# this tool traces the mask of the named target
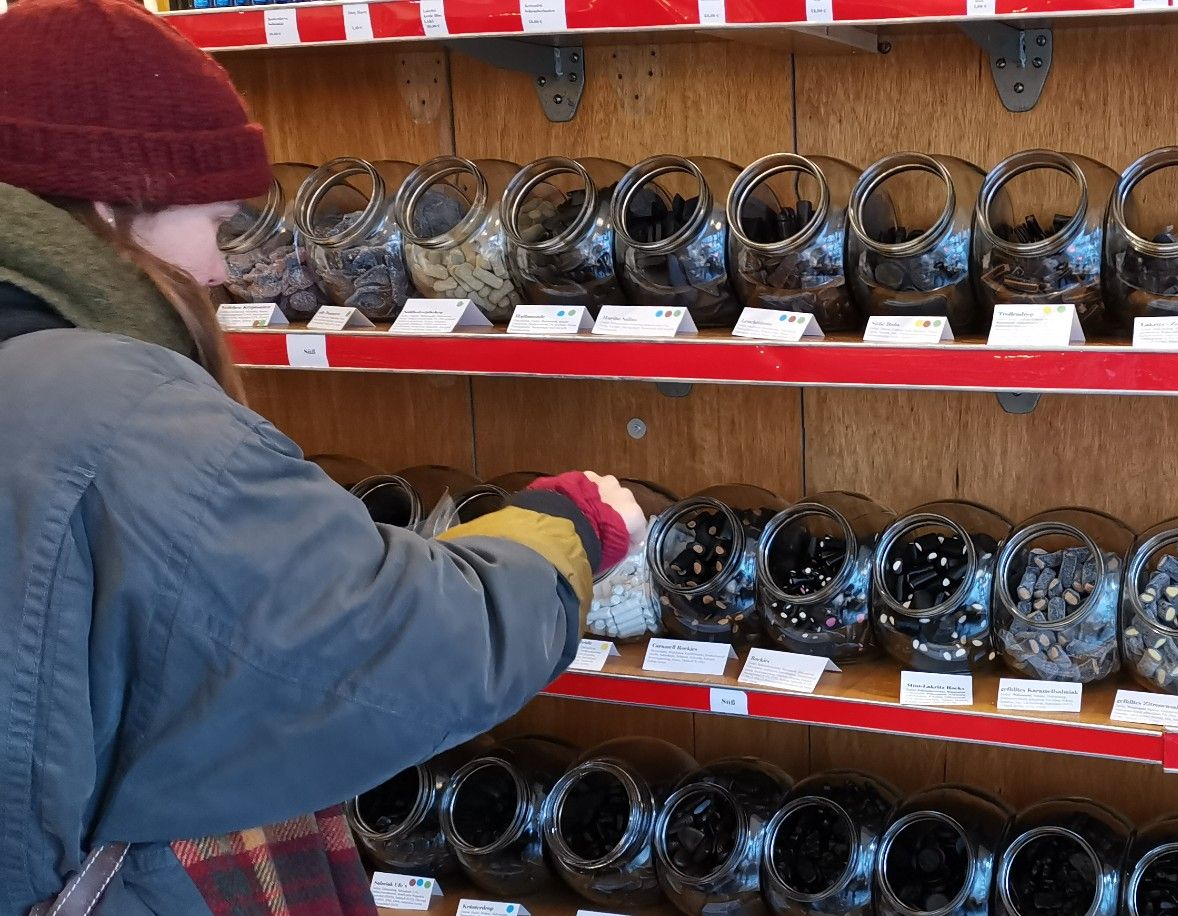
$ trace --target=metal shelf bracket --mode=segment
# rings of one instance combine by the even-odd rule
[[[1051,68],[1053,42],[1051,28],[1024,28],[997,22],[961,23],[962,30],[990,56],[992,74],[1000,99],[1010,112],[1024,112],[1033,109],[1039,100]]]
[[[1008,414],[1018,415],[1029,414],[1035,409],[1041,397],[1041,393],[1027,392],[997,392],[995,395],[1001,408]]]
[[[585,67],[583,46],[578,45],[557,47],[513,39],[488,38],[484,39],[469,39],[446,42],[447,47],[476,58],[497,68],[521,72],[532,76],[543,112],[550,121],[560,123],[571,121],[575,117],[585,85]]]

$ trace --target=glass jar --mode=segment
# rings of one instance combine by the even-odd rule
[[[1124,877],[1123,916],[1164,916],[1178,911],[1178,817],[1166,816],[1137,831],[1131,844],[1123,872]]]
[[[626,908],[652,905],[661,899],[651,848],[656,817],[675,786],[699,766],[686,751],[659,739],[644,737],[614,739],[584,754],[555,785],[543,806],[543,835],[556,870],[574,891],[595,903]]]
[[[366,479],[380,474],[380,470],[367,462],[353,456],[326,453],[306,456],[307,461],[315,464],[335,482],[345,488],[350,490],[357,484]]]
[[[1103,270],[1106,305],[1111,321],[1124,331],[1131,331],[1136,317],[1178,317],[1178,234],[1174,226],[1173,196],[1168,182],[1176,173],[1170,170],[1178,166],[1178,147],[1167,147],[1154,150],[1140,157],[1122,173],[1112,193],[1106,225]]]
[[[732,163],[715,158],[660,155],[649,158],[630,169],[619,182],[612,199],[612,221],[615,228],[616,259],[621,273],[621,285],[632,305],[681,307],[689,310],[697,327],[733,327],[741,310],[726,267],[727,225],[723,206],[738,169]]]
[[[1114,517],[1085,508],[1061,508],[1038,514],[1018,524],[1000,549],[994,592],[994,619],[997,643],[1009,668],[1036,679],[1087,683],[1101,680],[1119,670],[1118,616],[1124,559],[1133,541],[1133,533]]]
[[[612,160],[587,158],[575,159],[554,156],[540,159],[522,168],[506,187],[503,203],[503,224],[507,239],[508,263],[527,303],[587,306],[595,316],[600,305],[625,303],[614,264],[614,234],[610,211],[613,192],[626,167]]]
[[[646,558],[665,628],[675,637],[717,642],[756,642],[762,633],[756,610],[756,554],[761,533],[772,516],[786,507],[783,500],[767,490],[743,483],[709,488],[670,507],[657,518],[649,533]]]
[[[897,808],[881,841],[875,867],[876,916],[989,916],[991,889],[999,855],[1007,834],[1012,813],[999,799],[966,786],[946,785],[928,788],[909,797]]]
[[[249,303],[276,303],[288,320],[308,320],[328,300],[318,287],[295,229],[295,198],[301,183],[314,171],[314,166],[290,162],[273,164],[271,185],[266,195],[243,202],[233,217],[222,226],[218,233],[218,244],[226,259],[228,278],[224,288],[235,301]]]
[[[832,158],[781,153],[763,157],[744,170],[737,179],[728,198],[729,258],[737,291],[746,307],[813,313],[823,331],[850,330],[860,325],[860,316],[851,299],[844,277],[847,202],[860,171],[846,162]]]
[[[971,163],[949,156],[905,152],[887,156],[865,170],[854,187],[848,207],[847,273],[853,295],[866,315],[898,316],[923,315],[947,317],[956,336],[981,329],[982,317],[970,282],[969,259],[974,206],[984,174]]]
[[[1082,156],[1041,149],[1018,152],[999,163],[986,177],[977,199],[972,265],[980,299],[986,314],[992,314],[995,305],[1008,303],[1041,304],[1073,303],[1082,326],[1090,330],[1104,323],[1104,308],[1101,289],[1101,265],[1105,214],[1116,175],[1109,167]]]
[[[985,506],[965,501],[950,500],[930,503],[914,508],[896,520],[881,537],[874,558],[873,587],[873,624],[879,642],[901,665],[915,670],[945,673],[969,672],[984,666],[997,657],[992,634],[991,595],[999,543],[1011,529],[1009,520]]]
[[[506,507],[508,496],[506,491],[494,485],[484,483],[473,475],[455,468],[435,465],[425,465],[402,470],[396,475],[409,483],[418,493],[424,514],[429,515],[447,494],[454,501],[456,514],[459,523],[465,523]]]
[[[421,498],[416,489],[405,479],[396,475],[374,475],[359,482],[351,488],[351,493],[362,501],[374,522],[413,530],[420,524],[425,515]]]
[[[525,490],[539,479],[550,475],[544,472],[532,471],[516,471],[504,474],[486,481],[488,485],[496,487],[509,494],[515,494]]]
[[[403,256],[401,231],[393,219],[391,197],[414,167],[409,163],[392,161],[373,162],[344,156],[328,162],[306,179],[299,191],[296,212],[297,225],[304,241],[319,284],[335,306],[354,308],[372,321],[392,321],[398,316],[412,290]]]
[[[687,916],[760,914],[766,912],[760,890],[760,866],[765,830],[771,818],[781,806],[794,781],[774,765],[754,758],[733,758],[716,761],[688,777],[668,799],[655,825],[654,848],[658,877],[666,897]]]
[[[457,863],[441,831],[439,813],[442,797],[453,773],[468,761],[487,752],[494,744],[488,736],[481,737],[403,771],[379,786],[348,801],[345,806],[346,817],[358,845],[376,867],[414,876],[438,878],[456,871]]]
[[[506,898],[525,897],[555,885],[555,876],[545,856],[541,816],[544,799],[575,757],[573,749],[555,740],[537,737],[525,737],[506,740],[484,756],[475,759],[460,767],[453,775],[443,795],[440,818],[442,830],[461,867],[471,881],[486,892]]]
[[[1137,537],[1129,555],[1121,598],[1121,647],[1124,660],[1135,680],[1147,689],[1178,695],[1178,517],[1158,524]]]
[[[505,234],[501,218],[501,198],[508,181],[519,170],[519,166],[502,160],[470,160],[444,155],[421,165],[406,179],[397,195],[393,209],[405,239],[405,255],[413,281],[423,297],[451,299],[470,298],[492,322],[506,324],[522,298],[508,267]]]
[[[794,786],[784,805],[767,827],[762,860],[762,884],[764,896],[772,912],[781,916],[873,916],[872,893],[873,870],[881,836],[900,797],[893,787],[867,774],[852,770],[834,770],[809,777]]]
[[[1116,916],[1119,907],[1123,866],[1133,828],[1120,814],[1088,798],[1063,798],[1041,801],[1020,813],[1013,823],[1010,842],[1003,853],[996,872],[994,913],[998,916]]]
[[[757,558],[759,616],[767,637],[788,651],[825,656],[843,662],[862,658],[874,649],[869,605],[873,557],[878,538],[895,518],[894,513],[861,494],[838,491],[817,494],[775,516],[767,525],[760,540]]]

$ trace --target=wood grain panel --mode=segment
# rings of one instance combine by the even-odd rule
[[[514,717],[496,728],[495,735],[502,738],[531,734],[550,735],[563,739],[586,751],[610,739],[635,735],[647,735],[660,738],[695,754],[694,719],[693,714],[566,700],[549,697],[537,697]]]
[[[834,768],[852,768],[865,771],[889,781],[905,793],[942,782],[946,779],[946,762],[949,744],[937,741],[815,727],[811,731],[811,771],[815,773]]]
[[[746,482],[763,486],[787,498],[797,498],[801,487],[799,394],[789,389],[696,385],[686,398],[666,398],[651,384],[562,380],[474,379],[478,471],[486,477],[532,466],[557,472],[577,467],[658,482],[683,495],[720,482]],[[643,419],[649,432],[641,440],[629,437],[626,424],[633,418]]]
[[[796,780],[810,773],[810,730],[807,726],[765,721],[752,721],[716,715],[697,715],[695,727],[695,752],[702,764],[721,758],[736,756],[755,756],[776,764]]]

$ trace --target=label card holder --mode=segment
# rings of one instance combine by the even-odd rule
[[[988,340],[988,346],[1012,347],[1021,349],[1038,347],[1065,348],[1071,344],[1082,343],[1086,340],[1073,303],[1049,305],[1017,304],[998,304],[995,308]]]
[[[427,911],[434,896],[442,896],[442,890],[437,881],[427,878],[389,873],[374,872],[370,887],[376,906],[419,911]]]
[[[264,11],[264,25],[267,44],[271,46],[281,46],[296,45],[301,43],[296,13],[295,9],[269,9]]]
[[[334,306],[322,306],[307,324],[308,330],[340,331],[350,328],[370,328],[374,327],[373,323],[355,308]]]
[[[1118,689],[1110,717],[1111,721],[1178,727],[1178,696],[1163,694],[1156,694],[1132,690]]]
[[[643,664],[643,670],[670,673],[716,675],[723,675],[728,661],[737,657],[732,645],[722,643],[708,643],[662,638],[654,638],[649,642]]]
[[[841,669],[831,660],[821,656],[812,656],[796,653],[755,648],[750,651],[738,680],[743,683],[772,687],[809,694],[814,692],[821,677],[826,672],[841,673]]]
[[[1134,324],[1132,346],[1139,349],[1178,350],[1178,317],[1135,317]]]
[[[222,329],[227,330],[254,329],[289,326],[289,321],[275,303],[232,303],[219,306],[217,313],[217,320]]]
[[[449,35],[449,31],[444,8],[444,0],[419,0],[419,15],[424,35],[428,37],[444,37]]]
[[[1001,677],[997,697],[997,709],[1004,710],[1081,712],[1083,684]]]
[[[609,657],[621,657],[615,643],[609,641],[590,639],[581,639],[576,657],[570,665],[568,670],[573,670],[597,672],[602,671]]]
[[[747,694],[741,690],[712,687],[709,692],[710,696],[710,710],[714,713],[745,716],[749,715]]]
[[[697,328],[688,309],[639,306],[618,306],[608,305],[602,307],[592,332],[604,336],[650,338],[669,338],[685,334],[697,334]]]
[[[520,305],[515,308],[507,330],[507,334],[536,335],[558,335],[575,334],[583,330],[590,330],[593,325],[592,316],[587,308],[580,306]]]
[[[529,912],[526,907],[518,903],[476,900],[463,898],[460,902],[455,916],[530,916]]]
[[[942,316],[870,316],[863,337],[863,342],[876,343],[933,344],[954,340],[950,322]]]
[[[389,330],[392,334],[448,334],[459,328],[488,328],[493,325],[470,299],[409,299]]]
[[[807,22],[816,23],[830,23],[834,22],[833,0],[805,0],[805,9]]]
[[[542,32],[547,33],[567,31],[567,18],[564,0],[520,0],[519,5],[523,32]]]
[[[374,34],[368,4],[362,2],[358,4],[345,4],[343,8],[345,31],[345,37],[347,41],[374,41]]]
[[[900,704],[906,706],[967,706],[973,704],[972,676],[903,671],[901,677]]]
[[[725,0],[698,0],[698,12],[700,25],[707,26],[724,25],[726,21],[726,15]]]
[[[825,336],[815,316],[809,313],[782,311],[746,307],[731,333],[733,337],[791,342],[798,342],[804,338],[821,339]]]
[[[295,368],[330,368],[325,334],[290,333],[285,338],[289,366]]]

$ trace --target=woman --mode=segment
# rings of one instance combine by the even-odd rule
[[[631,496],[614,481],[575,473],[542,482],[507,509],[431,541],[371,523],[360,503],[333,484],[284,436],[245,407],[204,287],[226,279],[214,238],[237,201],[264,192],[270,179],[263,139],[220,67],[131,0],[23,0],[0,21],[0,431],[0,916],[23,916],[37,903],[60,895],[54,914],[108,914],[371,912],[352,848],[337,820],[301,819],[294,828],[194,841],[300,816],[332,805],[507,718],[567,665],[574,654],[591,588],[591,568],[619,560],[643,520]],[[292,839],[300,887],[284,887],[266,843]]]

